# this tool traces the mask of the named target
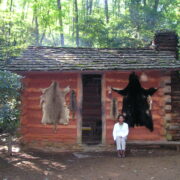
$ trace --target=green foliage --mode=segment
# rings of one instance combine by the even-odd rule
[[[61,46],[61,36],[63,32],[65,42],[65,46],[77,46],[76,36],[79,36],[79,40],[80,46],[89,47],[139,47],[146,46],[152,40],[154,33],[158,30],[167,29],[175,31],[179,34],[180,32],[180,17],[178,4],[178,0],[118,0],[108,1],[108,8],[105,9],[105,1],[95,0],[77,0],[77,10],[75,7],[76,0],[61,0],[61,11],[58,10],[57,0],[26,0],[10,1],[2,0],[0,4],[0,44],[4,47],[0,56],[1,59],[5,59],[9,57],[17,56],[21,49],[26,47],[28,45],[40,45]],[[60,24],[58,19],[62,18],[62,27]],[[108,14],[109,21],[105,18]],[[76,23],[77,19],[77,13],[78,15],[78,23]]]
[[[15,133],[17,128],[19,124],[19,114],[20,112],[19,107],[20,103],[19,99],[20,95],[21,84],[20,79],[22,78],[18,75],[7,71],[0,71],[0,131],[2,132],[9,133],[12,135]]]
[[[13,109],[13,108],[6,104],[7,105],[3,105],[0,109],[0,131],[4,133],[10,133],[8,134],[14,135],[14,134],[19,126],[19,118],[18,120],[19,115],[19,111],[17,109]]]
[[[1,14],[0,19],[0,52],[1,50],[0,56],[0,60],[7,60],[11,58],[11,57],[15,57],[18,56],[22,49],[26,47],[28,43],[27,44],[28,36],[28,31],[26,22],[22,21],[18,14],[16,14],[6,11],[1,11],[0,14]]]
[[[81,31],[80,38],[80,45],[86,47],[107,47],[108,45],[108,29],[102,19],[102,17],[98,17],[88,16],[80,25],[80,33]]]

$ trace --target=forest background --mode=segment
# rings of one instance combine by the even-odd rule
[[[1,60],[6,60],[11,57],[17,55],[20,50],[25,48],[30,45],[41,46],[79,47],[111,48],[134,47],[143,47],[148,45],[153,38],[155,31],[166,29],[176,31],[177,34],[180,34],[180,3],[176,0],[0,0],[0,46],[1,50],[0,57]]]

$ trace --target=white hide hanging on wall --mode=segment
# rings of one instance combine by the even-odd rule
[[[43,114],[41,123],[42,122],[44,124],[55,124],[53,125],[59,124],[63,124],[65,125],[69,123],[69,110],[66,104],[65,97],[70,90],[70,87],[68,86],[65,88],[60,90],[59,83],[55,81],[51,83],[51,84],[48,88],[42,89],[42,95],[40,98],[40,103],[42,110]]]

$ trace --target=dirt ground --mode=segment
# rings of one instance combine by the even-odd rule
[[[180,153],[174,150],[156,149],[129,149],[126,158],[118,158],[115,151],[103,152],[74,152],[62,153],[36,151],[32,150],[30,151],[14,152],[12,157],[7,157],[5,150],[0,150],[0,180],[62,180],[108,180],[176,180],[180,180]]]

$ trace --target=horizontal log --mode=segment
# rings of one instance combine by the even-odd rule
[[[177,124],[172,123],[170,124],[165,128],[168,130],[175,130],[180,131],[180,124],[175,123]]]
[[[123,98],[123,97],[117,94],[114,94],[113,97],[105,99],[106,101],[106,106],[110,106],[113,98],[116,98],[119,104],[122,104]]]
[[[171,134],[171,136],[176,136],[180,135],[180,131],[178,130],[167,130],[168,134]]]
[[[47,126],[41,123],[41,119],[43,118],[32,118],[34,119],[27,117],[26,116],[25,123],[23,123],[25,121],[22,122],[25,126],[26,123],[26,125],[31,124],[33,123],[36,127],[37,126],[41,124],[44,125],[42,126]],[[68,125],[64,125],[62,126],[76,125],[76,120],[74,119],[69,119],[69,121]],[[57,126],[61,126],[62,125],[58,123]],[[47,125],[54,126],[53,124],[49,124]]]
[[[60,83],[72,82],[77,81],[77,76],[71,77],[73,76],[65,76],[53,78],[52,76],[52,78],[50,77],[46,78],[48,77],[44,77],[41,75],[40,77],[42,78],[35,77],[37,78],[29,78],[27,82],[28,83],[36,83],[34,84],[41,82],[43,84],[49,84],[53,82],[51,81],[56,81]]]
[[[31,113],[36,111],[37,113],[37,111],[40,112],[43,110],[41,109],[40,105],[35,105],[33,106],[28,106],[26,107],[27,111],[31,112]]]
[[[163,88],[163,92],[167,94],[167,93],[171,93],[171,86],[166,86]]]
[[[107,78],[105,79],[106,85],[107,86],[110,84],[118,83],[115,85],[119,85],[122,86],[121,83],[124,85],[128,83],[128,79],[116,78]]]
[[[125,81],[112,80],[114,81],[106,81],[106,88],[111,87],[120,89],[124,89],[128,84],[128,80],[124,82]],[[151,87],[158,87],[159,85],[159,83],[157,79],[151,79],[151,81],[148,80],[148,82],[145,82],[141,83],[142,87],[145,87],[143,88],[147,89]]]
[[[114,72],[107,72],[106,75],[106,79],[128,79],[129,75],[129,72],[116,72],[112,71]]]
[[[36,84],[35,83],[31,84],[28,84],[28,86],[26,86],[26,89],[36,88],[41,90],[42,89],[48,88],[51,84],[52,83],[44,84],[43,84],[40,82]],[[68,82],[64,83],[59,83],[60,90],[61,89],[63,89],[67,87],[68,86],[70,86],[71,89],[76,89],[77,87],[77,82]],[[29,89],[28,91],[30,91]]]
[[[38,140],[41,141],[57,142],[72,143],[76,143],[77,140],[76,137],[66,138],[62,138],[58,136],[56,137],[52,136],[48,136],[42,135],[44,136],[40,135],[42,136],[28,135],[24,135],[23,140],[27,142],[29,141],[29,142],[33,141],[34,142]]]
[[[164,126],[160,124],[154,124],[154,131],[152,132],[148,131],[150,130],[148,129],[144,126],[135,126],[134,128],[132,127],[129,128],[129,132],[130,131],[134,132],[138,134],[140,133],[144,134],[151,133],[152,134],[153,133],[157,133],[160,131],[158,130],[164,129]],[[112,132],[113,130],[114,125],[109,125],[106,127],[106,131],[108,131]]]
[[[144,141],[151,140],[161,140],[165,139],[161,136],[155,135],[148,135],[144,136],[138,135],[131,134],[133,135],[129,135],[127,141],[128,142],[130,140],[146,140]],[[111,137],[106,136],[106,141],[109,143],[114,143],[113,138]]]
[[[78,72],[68,72],[70,71],[66,72],[41,72],[43,71],[39,72],[34,72],[30,71],[32,72],[26,72],[26,77],[29,78],[33,78],[44,77],[45,79],[50,78],[62,78],[60,77],[64,78],[64,76],[69,77],[73,77],[78,75]]]
[[[128,81],[126,82],[118,82],[114,81],[116,82],[106,82],[106,89],[109,90],[109,88],[113,87],[114,88],[123,89],[128,85]],[[113,92],[113,91],[112,90],[112,92]]]
[[[147,140],[145,141],[150,140],[157,140],[155,141],[165,139],[163,137],[157,136],[153,135],[155,136],[145,136],[147,137],[143,136],[145,137],[135,136],[130,136],[128,140]]]
[[[51,136],[58,136],[62,138],[63,137],[68,138],[66,137],[70,137],[77,136],[77,130],[76,128],[72,129],[74,128],[69,129],[69,128],[67,129],[63,128],[61,129],[59,128],[55,130],[54,127],[50,128],[38,128],[34,127],[36,128],[32,128],[28,130],[28,133],[39,135],[44,135],[49,134]]]
[[[175,117],[176,118],[172,117],[173,118],[169,121],[166,122],[170,124],[173,123],[179,123],[180,125],[180,119]],[[179,116],[178,115],[178,117],[179,117]]]
[[[30,132],[26,134],[25,133],[24,137],[28,137],[26,136],[36,138],[41,138],[46,139],[44,138],[49,139],[61,139],[59,138],[64,139],[76,139],[76,137],[73,133],[73,135],[69,134],[65,135],[57,133],[47,133],[43,134],[39,133],[41,134],[37,133],[33,133],[33,134]]]
[[[28,99],[24,102],[26,103],[26,108],[29,109],[34,109],[36,110],[39,109],[37,110],[41,109],[40,100],[41,99],[37,100],[33,100],[35,99],[31,100],[33,99]],[[65,101],[65,102],[68,107],[70,103],[70,99],[66,98]]]
[[[37,87],[29,88],[30,87],[26,88],[23,92],[23,96],[28,96],[35,97],[33,96],[37,97],[35,96],[41,96],[42,94],[42,89],[44,88],[39,88]],[[69,87],[75,91],[76,94],[78,90],[77,91],[77,87],[71,87],[73,86]]]
[[[47,125],[43,124],[38,123],[40,124],[35,124],[31,122],[32,123],[28,123],[26,126],[26,127],[31,128],[40,128],[51,129],[55,126],[54,125],[46,124]],[[71,122],[67,125],[62,125],[58,124],[57,126],[57,129],[75,129],[76,127],[76,122],[72,120],[69,121]]]

